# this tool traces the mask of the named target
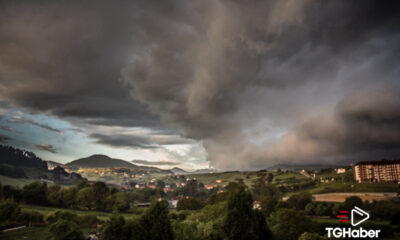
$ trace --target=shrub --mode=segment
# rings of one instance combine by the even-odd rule
[[[77,215],[70,212],[66,211],[57,210],[57,211],[50,213],[46,218],[46,222],[50,224],[53,223],[57,222],[58,220],[62,219],[75,222],[76,223],[78,223],[78,219]]]
[[[44,223],[43,215],[38,212],[34,211],[30,211],[28,212],[24,212],[20,213],[17,219],[17,222],[20,223],[31,226],[32,225],[40,225]]]
[[[95,228],[97,224],[102,223],[102,221],[95,216],[97,215],[90,214],[86,214],[84,215],[80,215],[75,217],[75,221],[77,222],[80,227],[89,228]]]
[[[203,203],[195,198],[191,197],[187,197],[179,200],[177,204],[177,209],[178,211],[183,210],[197,210],[202,208],[203,207]]]
[[[52,234],[52,239],[55,240],[84,240],[84,237],[82,232],[76,223],[63,219],[59,219],[58,221],[52,224],[48,227],[48,232]]]
[[[0,222],[7,221],[12,221],[17,219],[21,211],[21,210],[17,203],[12,200],[13,199],[7,199],[9,200],[2,201],[0,204]]]

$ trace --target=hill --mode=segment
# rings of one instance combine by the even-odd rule
[[[180,168],[176,167],[172,168],[171,171],[175,174],[185,174],[190,173]]]
[[[218,171],[218,170],[210,168],[205,168],[207,169],[199,169],[191,173],[197,174],[204,173],[217,173]]]
[[[88,168],[138,168],[138,166],[126,161],[118,159],[111,158],[105,155],[96,154],[85,158],[78,159],[66,164],[67,167]]]
[[[44,161],[31,152],[15,148],[8,146],[0,145],[0,175],[2,175],[11,178],[20,179],[43,180],[54,182],[67,185],[74,184],[78,181],[83,179],[81,175],[74,173],[71,174],[66,172],[62,167],[56,167],[52,170],[48,170],[48,165],[46,161]]]

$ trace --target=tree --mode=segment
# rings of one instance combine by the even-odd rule
[[[225,234],[228,239],[264,239],[261,235],[269,232],[269,231],[265,222],[265,218],[263,214],[259,211],[255,211],[252,209],[253,205],[253,200],[250,192],[245,189],[244,187],[240,187],[238,190],[231,192],[228,200],[227,205],[228,212],[222,227]]]
[[[270,185],[274,177],[272,173],[268,173],[267,180],[267,181]]]
[[[19,215],[21,211],[21,210],[16,202],[15,203],[12,199],[8,199],[6,200],[1,202],[0,205],[0,222],[11,220],[11,221],[16,219]]]
[[[61,187],[58,185],[53,185],[48,188],[48,201],[51,205],[59,207],[62,207],[63,203],[63,201],[61,193]]]
[[[63,219],[69,221],[77,222],[77,215],[68,211],[64,211],[58,210],[54,212],[53,212],[48,215],[47,214],[46,221],[48,223],[54,223],[61,219]]]
[[[362,208],[362,202],[361,198],[360,198],[356,196],[352,196],[348,198],[347,197],[344,203],[344,209],[349,210],[353,209],[356,206]]]
[[[94,201],[94,205],[97,210],[104,210],[105,208],[105,200],[109,193],[109,189],[104,182],[96,182],[91,186],[93,199]]]
[[[67,189],[62,189],[60,193],[62,197],[63,201],[62,205],[65,207],[71,208],[72,207],[75,205],[76,205],[76,201],[75,201],[77,193],[78,193],[78,189],[74,187],[71,187]]]
[[[86,187],[79,190],[76,196],[76,202],[79,208],[84,209],[91,209],[94,205],[93,195],[94,195],[91,188],[90,187]]]
[[[310,193],[306,192],[298,194],[296,194],[291,196],[287,201],[292,207],[298,210],[304,210],[307,204],[311,202],[312,202],[312,196]]]
[[[163,189],[165,186],[165,185],[164,181],[160,180],[157,180],[156,185],[157,188],[159,188]]]
[[[126,240],[130,239],[130,234],[127,234],[126,229],[124,226],[125,224],[125,219],[121,216],[119,216],[113,215],[107,222],[104,227],[101,238],[103,240]]]
[[[105,201],[106,203],[106,210],[108,211],[112,211],[116,209],[116,210],[120,211],[124,211],[129,209],[129,205],[124,196],[121,192],[117,192],[113,194],[108,196]]]
[[[253,181],[252,190],[253,193],[256,199],[259,199],[264,196],[273,197],[277,194],[277,190],[275,186],[266,184],[266,181],[272,181],[273,177],[274,176],[270,173],[267,178],[267,175],[265,171],[261,171],[257,173],[257,179]]]
[[[55,240],[84,240],[84,237],[82,232],[76,223],[63,219],[59,219],[58,221],[54,223],[49,226],[48,230],[52,235],[52,239]]]
[[[260,239],[258,240],[265,239],[270,239],[268,240],[274,239],[273,235],[269,228],[267,226],[264,214],[260,211],[256,210],[254,212],[254,224],[253,229],[255,237],[254,239]]]
[[[146,211],[141,218],[139,222],[140,235],[132,236],[133,240],[134,239],[159,240],[157,239],[169,240],[174,239],[174,237],[169,218],[168,213],[168,202],[164,200],[160,201],[154,201],[151,205]]]
[[[277,203],[278,203],[277,199],[272,197],[263,197],[261,201],[261,207],[262,211],[265,216],[269,217],[271,213],[275,211]]]
[[[186,184],[185,186],[180,189],[180,193],[186,196],[195,196],[198,191],[198,184],[197,180],[189,180]]]
[[[24,186],[22,192],[23,198],[25,202],[30,204],[45,205],[48,203],[47,200],[47,187],[46,183],[41,183],[36,181]]]
[[[195,198],[191,197],[187,197],[180,199],[177,203],[177,209],[178,211],[183,210],[197,210],[202,208],[203,207],[203,203]]]
[[[286,209],[282,208],[272,214],[271,217],[272,231],[277,239],[293,240],[297,240],[302,233],[307,231],[312,232],[314,227],[312,221],[303,213],[299,211],[292,209]]]

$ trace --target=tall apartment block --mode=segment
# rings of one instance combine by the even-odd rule
[[[355,180],[360,183],[372,183],[376,182],[379,183],[396,183],[400,182],[400,160],[382,160],[378,161],[363,161],[358,163],[353,167]]]

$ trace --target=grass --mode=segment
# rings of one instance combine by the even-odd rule
[[[360,183],[356,183],[352,182],[344,183],[334,182],[336,183],[320,183],[314,187],[309,189],[301,190],[296,192],[288,193],[288,196],[299,193],[304,192],[308,192],[313,194],[324,193],[328,193],[349,192],[369,192],[373,193],[374,192],[398,192],[400,189],[400,184],[376,184]]]
[[[28,227],[23,229],[11,231],[10,232],[0,233],[0,239],[3,240],[39,240],[48,239],[51,235],[47,232],[47,228],[45,227]],[[87,234],[95,231],[95,229],[91,229],[85,228],[80,230],[85,234]]]
[[[195,174],[191,174],[185,175],[189,178],[195,178],[199,181],[205,184],[216,184],[216,180],[222,180],[221,184],[216,185],[224,186],[230,182],[236,181],[236,179],[242,179],[247,186],[251,186],[253,183],[253,181],[257,179],[257,172],[224,172],[222,173],[215,173]],[[277,183],[277,179],[281,183],[293,182],[297,182],[303,180],[307,180],[307,178],[300,174],[296,172],[290,172],[286,173],[279,173],[281,174],[274,173],[274,178],[272,183]]]
[[[49,214],[58,210],[60,210],[70,212],[79,215],[91,214],[96,215],[99,219],[103,220],[107,220],[111,217],[112,213],[107,212],[95,211],[87,211],[70,209],[66,209],[50,207],[39,206],[29,205],[24,205],[21,207],[23,211],[36,211],[44,215],[45,216]],[[122,213],[120,214],[126,218],[130,218],[136,216],[135,214],[127,213]]]
[[[31,228],[26,228],[18,230],[2,233],[0,233],[0,239],[5,240],[37,240],[46,239],[49,235],[45,227],[29,227]]]
[[[32,179],[18,178],[11,178],[6,176],[0,175],[0,182],[4,187],[4,185],[8,185],[16,187],[21,187],[21,189],[24,185],[31,184],[29,183],[36,181]]]

